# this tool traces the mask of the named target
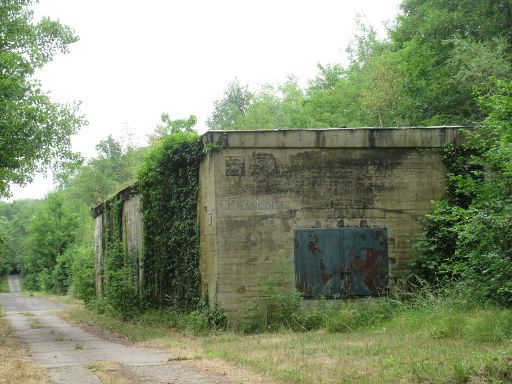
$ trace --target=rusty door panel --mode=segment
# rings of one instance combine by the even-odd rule
[[[383,294],[386,290],[388,278],[387,235],[385,228],[341,228],[339,229],[301,229],[295,230],[295,268],[296,288],[303,293],[305,298],[315,298],[322,297],[331,298],[353,296],[370,296]]]

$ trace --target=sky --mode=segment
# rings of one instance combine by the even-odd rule
[[[121,141],[130,138],[136,145],[142,145],[158,123],[162,113],[169,113],[172,119],[185,118],[192,114],[198,117],[197,129],[201,133],[206,132],[206,120],[212,111],[214,101],[221,98],[227,84],[236,78],[252,90],[258,90],[262,84],[284,82],[289,75],[295,75],[303,86],[317,73],[317,64],[346,63],[347,55],[345,49],[356,32],[356,14],[364,15],[366,21],[377,29],[381,37],[385,35],[384,23],[393,20],[398,13],[400,0],[244,0],[146,0],[40,0],[34,9],[36,19],[46,16],[71,26],[81,40],[71,46],[69,54],[58,56],[36,75],[55,102],[65,103],[79,101],[88,123],[72,140],[74,150],[89,158],[95,155],[95,144],[110,134]],[[42,198],[52,187],[51,175],[37,175],[33,183],[22,188],[13,186],[11,200],[26,198]]]

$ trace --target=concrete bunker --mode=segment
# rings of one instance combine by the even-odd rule
[[[198,217],[200,229],[200,269],[203,292],[207,292],[210,304],[217,303],[227,311],[237,310],[244,300],[258,295],[263,281],[277,263],[286,266],[289,286],[303,292],[304,298],[377,295],[384,293],[389,279],[399,277],[412,256],[412,239],[420,230],[420,219],[431,210],[431,201],[442,197],[446,186],[445,169],[439,149],[463,141],[459,127],[412,128],[305,129],[261,131],[210,131],[202,136],[203,145],[216,147],[202,158],[199,171]],[[142,221],[137,209],[137,197],[127,193],[122,222],[127,234],[122,236],[134,256],[134,269],[142,252]],[[100,206],[93,210],[96,220],[96,288],[101,292],[102,226],[106,222]],[[137,274],[142,281],[145,272],[138,268]]]

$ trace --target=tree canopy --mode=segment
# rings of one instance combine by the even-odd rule
[[[402,12],[390,28],[387,38],[378,39],[374,29],[359,19],[357,32],[347,49],[349,64],[345,66],[339,64],[319,65],[317,76],[302,90],[292,78],[277,86],[266,85],[258,92],[252,93],[237,81],[229,84],[222,98],[215,103],[209,122],[210,129],[267,129],[376,126],[470,125],[485,118],[478,105],[474,92],[486,92],[493,87],[493,79],[512,81],[511,55],[512,51],[512,3],[507,0],[404,0],[401,6]],[[242,94],[251,95],[241,99]]]
[[[32,0],[5,0],[0,3],[0,197],[9,195],[9,183],[22,184],[30,181],[34,172],[45,168],[57,160],[65,160],[75,158],[70,148],[70,136],[74,134],[84,122],[78,110],[78,104],[66,105],[53,102],[43,90],[40,83],[34,76],[35,72],[53,59],[56,54],[68,52],[68,46],[79,39],[69,27],[47,18],[34,22],[33,12],[29,7],[36,2]]]

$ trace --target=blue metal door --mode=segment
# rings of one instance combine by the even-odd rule
[[[387,234],[385,228],[341,228],[339,229],[301,229],[295,230],[295,268],[296,288],[303,293],[305,298],[315,298],[322,297],[331,298],[353,296],[367,296],[380,295],[386,292],[388,277]]]

